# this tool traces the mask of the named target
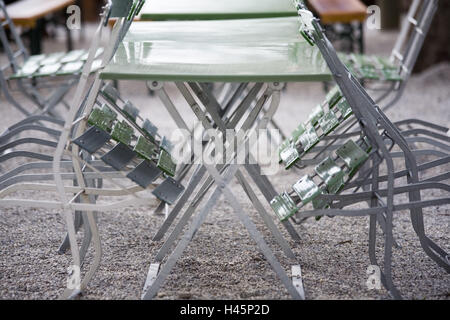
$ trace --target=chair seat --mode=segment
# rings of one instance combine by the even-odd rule
[[[315,198],[322,193],[322,191],[314,182],[308,175],[300,179],[293,187],[293,189],[300,198],[303,203],[305,205],[310,202]]]
[[[178,199],[185,190],[184,186],[172,178],[168,177],[151,193],[154,195],[160,200],[170,205],[172,205],[176,203]]]
[[[368,153],[371,149],[369,145],[365,145],[365,150],[361,147],[357,145],[354,141],[350,140],[338,149],[337,149],[336,153],[339,158],[343,160],[350,171],[349,176],[353,176],[355,173],[361,166],[369,157]]]
[[[10,79],[14,79],[35,78],[53,76],[66,76],[80,74],[85,63],[88,57],[88,52],[84,50],[76,50],[65,53],[63,52],[48,54],[35,55],[28,58],[20,69],[13,75],[8,78]],[[96,59],[93,64],[91,72],[97,71],[101,65],[101,60],[99,58],[103,52],[103,49],[99,49],[96,54]]]
[[[334,194],[338,192],[344,184],[345,173],[336,163],[331,157],[328,157],[318,165],[315,169],[315,171],[320,178],[324,181],[330,194]]]
[[[163,172],[158,168],[150,161],[144,160],[132,171],[127,175],[127,177],[143,188],[147,188],[149,185],[160,177]]]
[[[339,55],[341,59],[344,63],[349,69],[358,79],[382,81],[401,81],[404,79],[400,73],[400,68],[391,62],[387,59],[380,57],[372,55],[349,54],[341,53]]]

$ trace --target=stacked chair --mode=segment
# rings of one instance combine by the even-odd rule
[[[392,98],[384,102],[382,108],[385,112],[400,99],[411,75],[434,16],[437,10],[438,1],[428,1],[414,0],[395,46],[389,59],[376,56],[370,56],[350,54],[338,54],[340,58],[356,78],[361,82],[373,88],[373,84],[385,84],[384,89],[380,87],[376,88],[377,91],[382,90],[384,94],[376,100],[378,104],[392,95]],[[283,143],[279,146],[280,160],[285,162],[287,169],[293,165],[300,167],[305,164],[317,163],[317,154],[312,159],[298,158],[295,144],[307,125],[316,125],[318,120],[324,115],[324,110],[338,109],[345,112],[349,111],[348,103],[337,86],[328,93],[324,102],[317,106],[307,122],[301,125],[294,131],[289,139],[285,139]],[[336,142],[339,136],[326,133],[313,145],[322,143],[320,147],[307,149],[304,153],[314,153],[322,154],[334,146],[328,146],[330,141]],[[343,118],[351,118],[343,124],[339,124],[338,130],[342,134],[347,134],[356,124],[350,114],[345,114]],[[400,122],[403,127],[414,124],[435,127],[437,126],[413,119]],[[282,154],[286,157],[295,157],[292,159],[281,159]],[[444,128],[437,128],[441,133]],[[346,141],[340,140],[341,144]]]
[[[74,138],[72,142],[92,158],[91,162],[109,166],[113,171],[105,174],[112,174],[116,177],[129,179],[136,185],[133,191],[155,187],[154,181],[164,177],[165,181],[155,188],[153,194],[166,206],[174,204],[183,190],[183,186],[174,179],[177,167],[171,156],[172,146],[168,139],[159,135],[157,127],[147,119],[142,119],[139,115],[139,109],[129,101],[124,101],[114,87],[109,83],[104,85],[99,92],[95,102],[95,106],[89,114],[82,117],[87,123],[86,131]],[[81,212],[76,212],[75,217],[75,226],[77,230],[83,226],[84,219]],[[82,261],[86,253],[90,238],[90,230],[85,230],[86,237],[85,244],[82,248],[81,253]],[[69,247],[70,241],[67,235],[59,250],[63,254]]]
[[[292,187],[292,191],[286,191],[274,198],[270,204],[280,221],[295,217],[297,221],[310,217],[335,216],[349,216],[353,217],[370,216],[369,253],[371,264],[379,266],[375,255],[377,219],[383,225],[385,239],[383,271],[381,277],[382,282],[394,299],[402,297],[393,283],[391,265],[394,242],[393,227],[394,213],[404,210],[409,212],[414,230],[425,253],[446,271],[450,272],[449,254],[425,234],[423,215],[423,209],[428,207],[448,205],[450,188],[447,182],[450,177],[448,172],[443,173],[449,162],[450,140],[447,134],[449,129],[419,120],[408,120],[395,124],[390,121],[340,59],[321,29],[318,22],[300,1],[298,5],[300,18],[302,22],[302,33],[312,43],[318,46],[334,75],[338,88],[331,92],[326,101],[312,112],[307,123],[300,125],[294,133],[286,147],[281,148],[280,159],[288,169],[300,162],[307,154],[314,153],[316,145],[328,137],[325,147],[318,150],[314,161],[303,162],[304,167],[313,167],[309,174],[304,175]],[[359,127],[359,131],[330,137],[348,117],[354,117]],[[433,156],[434,160],[427,162],[419,161],[423,155]],[[433,146],[432,150],[420,149],[419,142]],[[423,10],[435,10],[434,4],[430,0]],[[397,169],[398,163],[394,163],[394,158],[399,158],[403,164],[402,170]],[[431,189],[436,190],[433,197],[422,191]],[[416,125],[416,128],[401,130],[404,125]],[[354,205],[365,206],[367,203],[369,208],[354,209]],[[323,152],[326,147],[328,154]],[[433,174],[437,169],[438,175]]]
[[[378,95],[374,100],[381,105],[384,112],[393,107],[402,97],[413,70],[438,7],[438,0],[427,1],[423,0],[413,0],[403,24],[398,38],[391,53],[390,57],[385,57],[352,53],[338,53],[339,57],[355,77],[364,85],[366,89]],[[281,135],[284,141],[281,147],[285,146],[289,143],[285,134],[281,131],[280,126],[274,123],[275,128],[280,129]],[[339,89],[335,87],[328,93],[329,97],[333,95]],[[344,125],[341,130],[350,128]],[[352,128],[354,123],[349,126]]]
[[[52,157],[39,158],[42,162],[25,164],[1,176],[0,206],[5,207],[18,206],[60,210],[68,226],[68,242],[74,262],[70,269],[69,282],[73,284],[63,293],[62,298],[76,297],[86,286],[98,268],[101,257],[101,246],[94,212],[114,210],[127,206],[141,206],[149,204],[149,197],[142,194],[152,189],[153,195],[165,203],[173,204],[184,190],[183,186],[178,183],[172,178],[177,170],[170,154],[171,146],[167,139],[159,137],[156,127],[148,120],[141,119],[139,111],[130,101],[124,101],[111,84],[106,84],[96,75],[93,79],[89,78],[99,47],[102,31],[108,28],[107,22],[111,18],[119,18],[113,28],[109,44],[105,51],[99,70],[109,62],[134,18],[140,10],[145,1],[139,0],[109,2],[104,8],[101,23],[96,33],[72,103],[62,130],[53,132],[57,143],[47,143],[51,150]],[[30,191],[55,192],[58,200],[53,201],[18,199],[14,197],[17,191],[25,192]],[[92,240],[95,252],[93,261],[82,282],[74,279],[78,276]],[[84,222],[86,234],[80,251],[76,239],[77,228],[81,226]],[[48,173],[21,174],[34,169],[47,170]],[[120,199],[115,202],[100,202],[99,197]],[[61,246],[61,253],[67,249],[67,242]],[[46,185],[42,181],[50,181]]]
[[[415,0],[410,7],[409,12],[389,60],[381,57],[338,53],[339,57],[358,80],[372,88],[374,84],[384,83],[388,86],[375,88],[377,91],[381,90],[385,93],[375,101],[380,102],[391,96],[392,98],[383,104],[383,112],[391,107],[401,98],[416,62],[432,20],[437,10],[437,1],[427,1]],[[331,152],[346,143],[348,138],[359,134],[359,132],[349,132],[356,124],[349,105],[347,101],[343,96],[338,87],[334,87],[327,95],[325,101],[317,106],[313,111],[306,122],[299,125],[289,138],[279,146],[280,162],[283,162],[286,169],[293,167],[301,169],[309,165],[318,165],[324,155],[333,156]],[[415,146],[414,142],[423,142],[431,146],[446,150],[446,147],[441,144],[447,129],[422,120],[408,119],[395,124],[405,130],[403,133],[411,145]],[[416,155],[432,154],[439,157],[445,154],[438,150],[429,149],[423,150],[413,150]],[[418,133],[426,137],[412,137]],[[303,141],[304,147],[300,138],[311,140],[307,142]],[[381,225],[384,231],[384,222],[380,220]],[[430,137],[437,137],[437,141],[429,138]],[[309,134],[304,132],[308,129]]]

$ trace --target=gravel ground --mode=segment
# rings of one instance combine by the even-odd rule
[[[237,220],[226,201],[221,199],[202,227],[160,291],[157,299],[290,299],[288,294],[243,227]],[[64,223],[58,213],[40,210],[7,209],[0,213],[0,299],[56,299],[65,285],[66,269],[70,262],[70,255],[58,255],[56,251],[64,233]],[[389,299],[386,290],[368,291],[364,283],[367,279],[366,270],[368,266],[368,218],[327,218],[316,222],[313,218],[297,228],[302,238],[300,244],[289,241],[302,268],[307,299]],[[102,265],[82,299],[139,299],[148,268],[162,243],[151,242],[151,238],[165,217],[151,214],[158,204],[154,204],[140,210],[130,209],[99,214],[100,232],[104,250]],[[407,215],[400,214],[395,217],[395,235],[402,248],[394,250],[393,264],[394,280],[404,297],[410,299],[450,299],[450,276],[427,257],[421,248]],[[442,65],[412,78],[404,97],[388,115],[394,120],[416,117],[447,126],[450,122],[450,65]],[[276,118],[288,132],[305,119],[310,111],[324,96],[321,84],[290,84],[282,97],[282,104]],[[145,84],[137,82],[121,82],[120,86],[123,96],[128,97],[159,125],[163,133],[169,133],[174,127],[159,101],[146,95]],[[426,210],[427,233],[445,249],[450,252],[450,208],[446,206]],[[266,230],[238,184],[233,181],[232,188],[246,211],[253,219],[286,270],[292,261],[285,259]],[[396,35],[392,33],[367,34],[368,52],[388,54]],[[4,116],[0,118],[0,132],[22,117],[2,99],[0,105]],[[298,178],[298,174],[281,171],[279,175],[269,178],[280,192]],[[63,42],[45,43],[45,49],[50,52],[63,49]],[[194,118],[187,112],[183,114],[188,122]],[[7,163],[3,170],[14,167],[15,163]],[[79,41],[78,47],[86,44]],[[283,228],[282,233],[289,239]]]

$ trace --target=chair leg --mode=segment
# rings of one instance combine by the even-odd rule
[[[66,25],[67,42],[67,51],[72,51],[74,47],[73,44],[73,40],[71,28],[70,30]]]
[[[61,254],[65,254],[70,247],[70,242],[68,233],[67,233],[58,250],[58,253]],[[74,224],[76,232],[78,232],[82,226],[83,224],[82,213],[78,211],[76,212],[75,213]]]
[[[62,214],[66,224],[69,239],[72,258],[73,264],[71,270],[74,273],[69,275],[68,285],[59,299],[71,299],[81,293],[81,281],[80,276],[81,266],[80,259],[79,250],[76,237],[76,232],[72,210],[65,210]]]
[[[44,20],[39,18],[36,22],[36,26],[31,30],[30,37],[30,51],[31,55],[39,55],[42,51],[42,36],[44,24]]]
[[[425,233],[424,223],[423,218],[423,213],[420,208],[419,212],[411,212],[411,219],[413,226],[415,232],[419,239],[421,246],[427,255],[441,267],[445,269],[447,273],[450,273],[450,264],[448,258],[449,254],[428,237]]]
[[[419,208],[410,210],[411,220],[415,231],[418,237],[422,247],[426,254],[440,266],[444,268],[450,274],[450,265],[447,260],[448,254],[428,237],[426,236],[425,231],[423,217],[423,210]],[[408,183],[418,183],[420,182],[418,170],[416,161],[414,157],[409,153],[405,153],[405,163],[407,168],[410,172],[407,179]],[[409,200],[412,202],[421,200],[421,195],[420,191],[409,192]]]

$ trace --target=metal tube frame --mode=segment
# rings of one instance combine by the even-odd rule
[[[231,202],[238,219],[242,222],[293,298],[298,299],[304,299],[304,293],[298,271],[294,283],[290,280],[254,225],[244,211],[228,186],[235,175],[239,182],[279,244],[290,259],[295,257],[288,245],[252,191],[250,186],[246,179],[239,169],[240,165],[232,163],[239,155],[235,154],[232,160],[226,166],[198,165],[184,194],[174,209],[176,213],[184,206],[205,174],[208,173],[208,178],[187,207],[187,210],[156,256],[156,263],[151,264],[143,292],[142,299],[149,299],[153,298],[192,239],[222,194]],[[217,102],[205,89],[202,84],[192,83],[186,84],[177,83],[178,88],[205,129],[213,129],[213,124],[217,126],[217,130],[223,134],[227,128],[235,128],[225,123],[218,113]],[[257,103],[248,116],[241,129],[245,131],[250,129],[258,118],[258,113],[263,112],[263,104],[272,96],[271,106],[263,118],[257,125],[257,129],[266,128],[279,104],[279,84],[275,84],[268,88],[271,91],[264,94],[262,103]],[[210,186],[217,186],[200,213],[192,221],[189,228],[179,242],[165,264],[161,268],[161,263],[176,240],[205,195]],[[189,91],[188,85],[202,103],[207,111],[203,111]],[[237,136],[233,137],[241,142],[240,145],[247,143],[248,136],[243,140]],[[206,113],[212,118],[212,124],[206,118]],[[295,265],[294,270],[301,270],[299,265]],[[206,149],[205,154],[213,151]],[[235,121],[236,125],[240,121]]]

